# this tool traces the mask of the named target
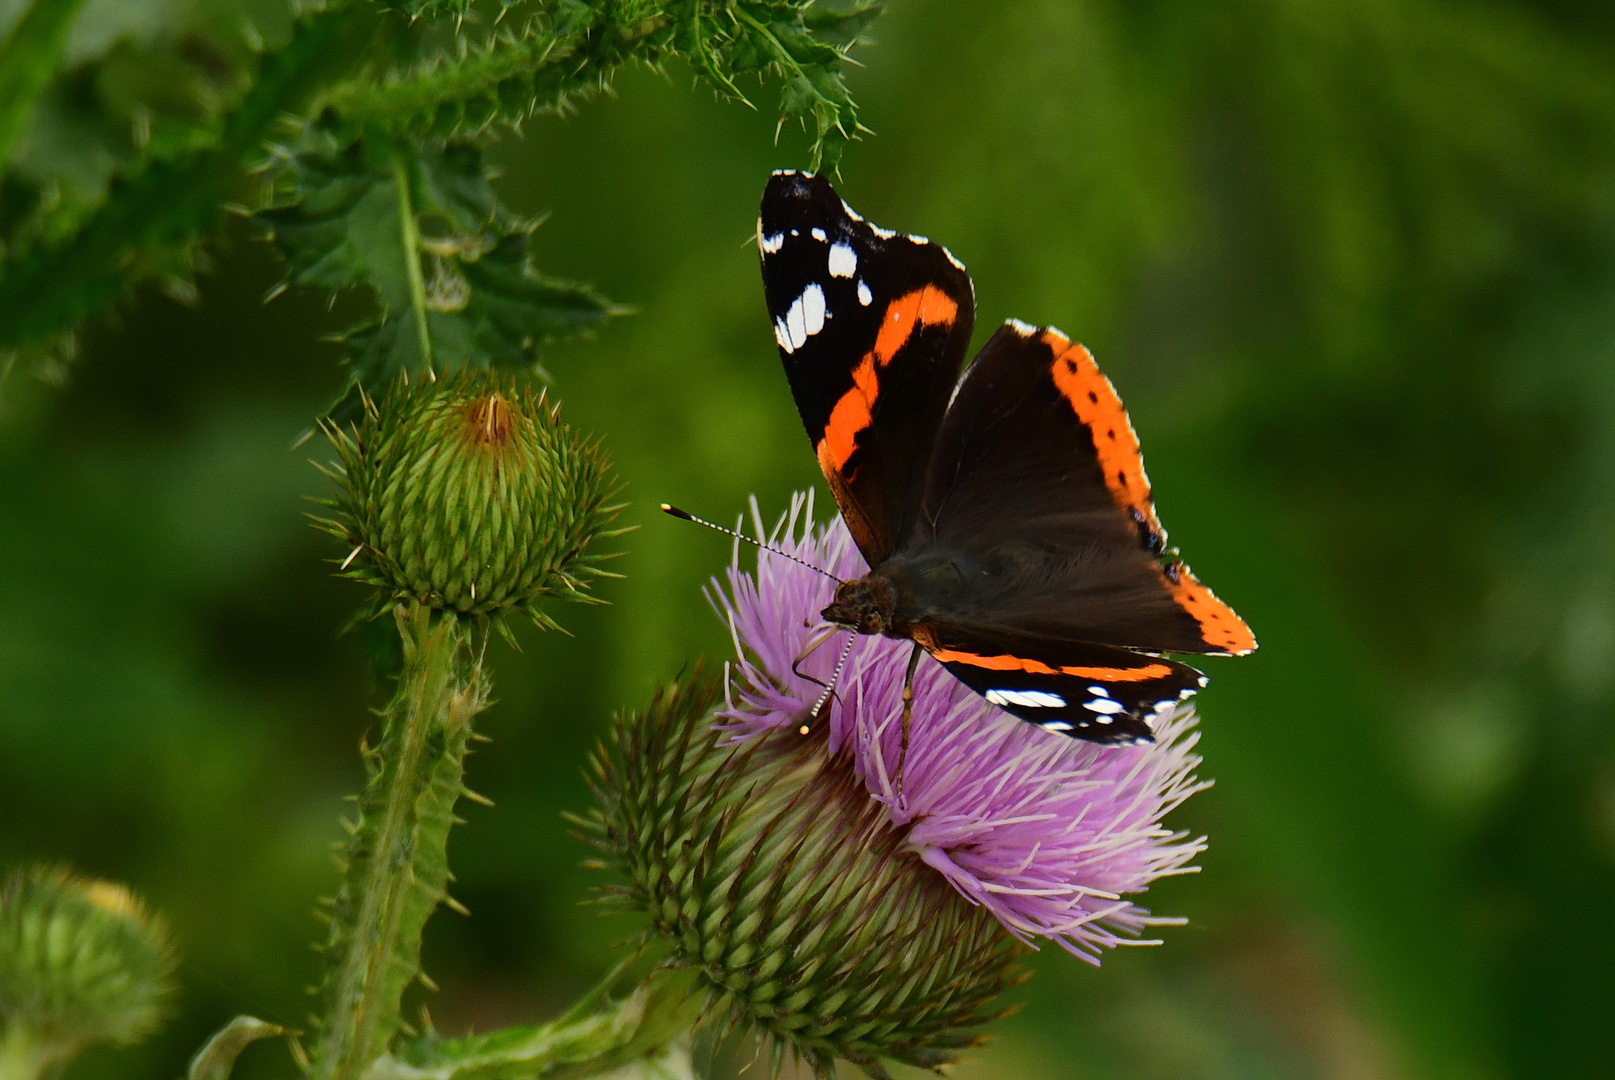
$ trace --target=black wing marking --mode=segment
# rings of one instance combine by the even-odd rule
[[[972,283],[963,266],[938,244],[875,227],[851,211],[824,177],[784,171],[771,177],[764,194],[758,230],[766,298],[778,347],[800,415],[838,505],[868,563],[878,565],[917,515],[925,471],[974,326]]]

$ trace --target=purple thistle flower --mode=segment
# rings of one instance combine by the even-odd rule
[[[1127,944],[1159,944],[1139,938],[1145,928],[1184,921],[1157,917],[1125,898],[1164,876],[1198,871],[1190,863],[1206,843],[1160,826],[1162,816],[1211,782],[1198,780],[1194,710],[1184,706],[1156,722],[1154,744],[1107,747],[1040,730],[989,704],[926,656],[915,673],[912,731],[901,796],[896,793],[902,690],[911,644],[905,640],[855,634],[829,713],[829,753],[848,752],[857,776],[894,826],[907,829],[905,844],[971,902],[989,910],[1012,935],[1030,946],[1042,937],[1097,965],[1102,949]],[[711,600],[732,631],[738,656],[720,717],[731,741],[743,741],[768,729],[798,726],[823,692],[850,631],[836,632],[796,668],[821,683],[797,676],[791,667],[812,639],[827,632],[818,614],[831,601],[835,582],[794,561],[761,551],[755,578],[739,569],[738,541],[725,590],[715,578]],[[815,527],[810,496],[798,496],[768,539],[778,549],[846,580],[868,571],[841,519]],[[751,508],[759,537],[765,532],[754,500]]]

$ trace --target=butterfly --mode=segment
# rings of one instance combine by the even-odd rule
[[[1136,435],[1121,401],[1086,349],[1056,330],[1012,320],[999,327],[960,375],[975,323],[973,283],[964,266],[941,244],[877,227],[854,212],[823,176],[782,170],[766,184],[757,230],[766,301],[788,382],[820,467],[870,573],[840,584],[821,618],[846,630],[912,640],[902,719],[906,749],[915,668],[923,652],[991,703],[1048,731],[1103,743],[1150,742],[1153,723],[1207,684],[1203,673],[1164,654],[1243,655],[1257,648],[1251,630],[1178,559],[1157,516]]]

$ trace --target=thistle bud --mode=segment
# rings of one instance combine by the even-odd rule
[[[352,431],[329,429],[341,466],[329,471],[337,496],[323,504],[339,512],[334,519],[316,518],[316,523],[351,545],[342,573],[378,587],[377,610],[405,601],[464,615],[501,617],[524,610],[541,626],[555,626],[538,606],[546,596],[593,603],[585,591],[591,577],[608,576],[598,565],[606,557],[588,552],[620,508],[608,504],[617,489],[599,446],[568,429],[542,395],[484,372],[468,371],[455,379],[400,382],[379,405],[367,401],[362,420]]]
[[[0,1060],[0,1074],[29,1076],[70,1059],[86,1046],[103,1040],[125,1045],[135,1043],[155,1030],[169,994],[175,960],[166,928],[124,886],[81,878],[57,868],[38,867],[10,872],[0,889]]]
[[[905,847],[903,834],[866,792],[847,754],[827,754],[823,730],[805,739],[790,730],[766,733],[733,747],[713,727],[718,683],[698,675],[661,693],[644,713],[620,717],[593,765],[598,808],[590,823],[597,846],[631,883],[614,894],[645,912],[676,963],[696,968],[714,1001],[726,1001],[736,1022],[773,1038],[776,1075],[785,1056],[792,1053],[820,1075],[830,1075],[837,1056],[858,1064],[875,1077],[885,1077],[882,1058],[935,1069],[980,1040],[975,1029],[999,1015],[997,996],[1020,979],[1013,964],[1020,947],[987,910],[970,903]]]

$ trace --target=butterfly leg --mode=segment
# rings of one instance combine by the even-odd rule
[[[910,738],[913,695],[913,680],[922,651],[922,646],[915,642],[907,668],[902,697],[903,702],[900,751],[897,774],[896,791],[900,798],[903,793],[903,779]]]

